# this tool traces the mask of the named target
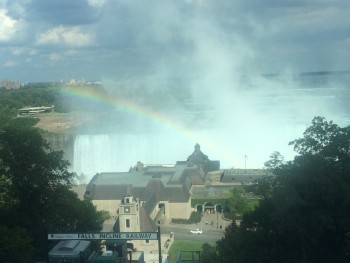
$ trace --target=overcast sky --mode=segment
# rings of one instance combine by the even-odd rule
[[[131,78],[159,74],[160,70],[167,75],[180,76],[188,73],[191,69],[204,64],[211,68],[221,68],[228,71],[243,71],[255,74],[328,70],[349,70],[350,52],[350,1],[342,0],[218,0],[178,0],[174,1],[146,0],[0,0],[0,79],[18,80],[22,82],[67,80],[72,78],[89,80]],[[231,67],[226,67],[228,60]]]

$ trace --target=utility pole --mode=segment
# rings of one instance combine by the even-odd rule
[[[161,244],[161,234],[160,227],[158,224],[158,235],[157,233],[158,237],[158,248],[159,256],[158,254],[159,262],[160,263],[162,263],[162,258],[161,247],[162,249]],[[158,223],[160,223],[159,220]]]
[[[246,172],[246,163],[247,155],[245,155],[245,174]]]

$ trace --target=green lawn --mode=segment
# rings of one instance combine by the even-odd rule
[[[171,247],[169,251],[169,255],[168,262],[171,263],[175,263],[175,261],[180,251],[202,251],[202,245],[207,242],[203,242],[199,241],[179,240],[175,240]],[[214,246],[215,246],[215,242],[210,242],[209,245]]]

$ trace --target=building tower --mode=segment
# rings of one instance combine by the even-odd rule
[[[126,191],[126,195],[124,197],[121,201],[121,204],[119,210],[119,226],[120,232],[140,232],[140,203],[138,199],[134,199],[131,193],[130,186],[128,186]]]

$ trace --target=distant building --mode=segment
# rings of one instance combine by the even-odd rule
[[[0,80],[0,88],[11,89],[19,89],[21,86],[20,82],[11,80]]]
[[[105,240],[105,250],[101,252],[97,252],[92,250],[91,245],[91,241],[85,240],[63,240],[65,241],[60,241],[48,252],[49,263],[125,263],[129,262],[130,254],[127,249],[127,244],[125,240]],[[133,253],[132,257],[134,263],[144,263],[144,253],[141,252],[137,253]]]
[[[95,175],[87,186],[84,197],[92,201],[98,210],[103,210],[107,211],[116,218],[116,223],[114,227],[114,231],[119,232],[153,232],[157,231],[157,223],[176,218],[188,219],[193,211],[191,207],[191,189],[193,185],[205,185],[206,179],[209,172],[220,169],[220,161],[210,161],[208,157],[201,152],[199,144],[196,144],[194,152],[187,158],[187,161],[179,161],[175,164],[169,165],[146,165],[139,162],[127,172],[123,173],[100,173]],[[141,250],[146,247],[148,249],[157,247],[156,241],[142,240],[133,242],[136,249]]]
[[[19,113],[21,116],[26,115],[34,115],[40,113],[46,112],[50,112],[54,111],[54,106],[41,106],[39,107],[27,107],[20,109],[19,108]]]
[[[83,263],[87,262],[87,261],[92,254],[93,252],[91,248],[91,243],[90,241],[82,240],[64,240],[66,241],[62,241],[58,242],[56,246],[49,251],[49,262],[52,263],[70,262]]]
[[[253,184],[256,180],[260,179],[264,176],[271,174],[268,170],[264,169],[237,169],[231,168],[233,169],[225,169],[221,174],[220,178],[220,182],[224,184],[241,185],[246,185]]]

